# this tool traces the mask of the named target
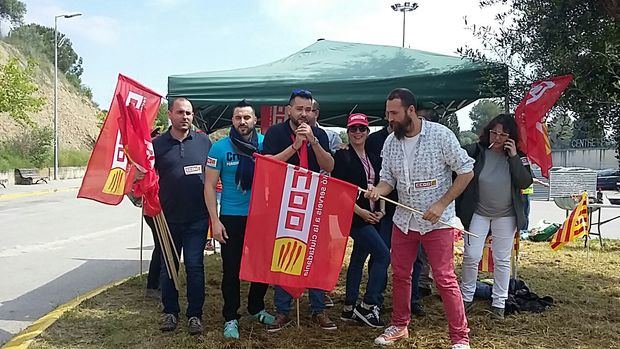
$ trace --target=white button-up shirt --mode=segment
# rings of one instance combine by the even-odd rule
[[[466,151],[462,149],[456,137],[452,131],[443,125],[422,120],[422,125],[414,155],[410,157],[405,156],[404,141],[398,140],[393,133],[389,135],[385,142],[382,152],[382,168],[380,174],[381,181],[385,181],[398,191],[399,202],[420,211],[424,212],[444,195],[452,185],[452,172],[463,174],[471,172],[475,161],[467,155]],[[444,227],[439,223],[434,225],[427,221],[422,219],[421,216],[403,208],[397,207],[393,219],[394,224],[402,231],[407,233],[411,227],[423,234]],[[455,209],[453,201],[446,207],[440,219],[451,224],[455,219]]]

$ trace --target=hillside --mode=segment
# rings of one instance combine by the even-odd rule
[[[80,96],[70,84],[65,80],[64,76],[59,75],[58,94],[58,113],[60,149],[90,149],[94,143],[99,131],[96,118],[97,108],[85,97]],[[53,65],[46,63],[40,63],[35,72],[35,80],[39,88],[38,94],[44,98],[46,102],[41,111],[30,116],[37,125],[53,127]],[[8,115],[0,112],[0,142],[15,138],[23,131],[23,127],[18,124]],[[0,64],[5,64],[10,57],[16,57],[22,62],[26,62],[25,58],[12,46],[0,40]]]

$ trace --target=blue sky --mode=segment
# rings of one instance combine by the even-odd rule
[[[165,95],[168,75],[175,74],[246,67],[266,63],[286,56],[311,44],[319,38],[347,41],[400,46],[402,38],[402,16],[389,7],[394,2],[377,0],[339,1],[319,0],[311,1],[289,0],[238,1],[146,0],[23,0],[27,6],[26,23],[34,22],[52,27],[54,15],[81,12],[82,16],[69,19],[59,18],[59,30],[69,36],[76,51],[84,60],[83,82],[93,89],[95,101],[104,109],[108,109],[118,73],[123,73]],[[406,47],[454,55],[457,48],[472,42],[471,33],[464,28],[463,16],[478,23],[489,23],[493,14],[479,10],[477,0],[421,0],[419,9],[407,16]],[[465,111],[458,114],[462,130],[470,127],[469,120]]]

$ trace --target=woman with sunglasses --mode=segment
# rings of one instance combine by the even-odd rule
[[[375,328],[383,327],[379,312],[379,307],[382,289],[387,277],[387,271],[390,261],[390,251],[378,232],[379,222],[385,214],[379,202],[371,202],[360,194],[355,205],[355,214],[353,218],[350,234],[354,241],[347,274],[345,304],[341,317],[345,321],[358,321]],[[331,176],[347,181],[363,189],[368,189],[379,183],[380,159],[374,154],[370,154],[365,151],[365,143],[369,133],[367,116],[360,113],[349,115],[347,126],[347,133],[349,140],[349,147],[335,152],[335,166]],[[370,268],[366,291],[362,302],[358,306],[357,302],[365,261],[370,255],[374,259]]]
[[[483,129],[478,143],[468,145],[465,148],[469,156],[475,159],[474,177],[467,188],[456,201],[457,213],[465,228],[479,237],[465,236],[465,242],[462,269],[462,283],[461,288],[467,314],[473,307],[473,300],[478,272],[478,266],[481,259],[487,233],[491,232],[494,268],[494,281],[491,310],[491,317],[500,320],[504,318],[505,302],[507,298],[510,275],[510,261],[513,242],[518,227],[522,226],[525,220],[522,200],[520,191],[532,185],[532,176],[528,160],[524,155],[517,151],[518,136],[516,123],[512,114],[500,114],[489,122]]]

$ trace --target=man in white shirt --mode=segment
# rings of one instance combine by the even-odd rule
[[[468,326],[461,294],[454,270],[453,257],[454,231],[440,224],[439,220],[450,223],[456,219],[453,201],[467,186],[473,177],[473,161],[460,146],[455,134],[445,126],[423,120],[416,113],[416,101],[412,92],[404,88],[398,88],[389,93],[386,103],[386,112],[391,128],[395,131],[386,139],[382,152],[383,160],[379,184],[366,195],[375,201],[397,188],[399,202],[425,213],[421,216],[398,206],[393,218],[394,225],[392,236],[391,253],[393,280],[393,311],[391,325],[374,342],[379,345],[389,345],[398,340],[409,336],[407,327],[411,316],[410,301],[413,263],[421,243],[427,253],[437,288],[443,302],[453,349],[469,349]],[[457,173],[456,179],[452,182],[452,171]]]

